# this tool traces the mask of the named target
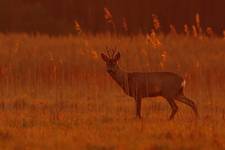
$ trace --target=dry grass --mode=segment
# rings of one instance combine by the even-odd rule
[[[13,35],[6,35],[0,34],[0,145],[0,149],[14,149],[18,150],[29,149],[81,149],[94,150],[135,149],[157,150],[170,149],[225,149],[225,84],[225,57],[224,53],[225,47],[225,39],[209,38],[199,39],[180,35],[174,36],[158,37],[162,45],[156,47],[142,35],[131,37],[110,36],[106,34],[94,36],[88,35],[61,37],[51,37],[42,35],[33,37],[25,34]],[[105,71],[105,67],[99,56],[106,46],[118,46],[122,55],[120,65],[125,69],[131,71],[172,71],[180,74],[185,77],[187,81],[186,94],[197,102],[200,114],[200,118],[196,120],[190,108],[179,103],[180,109],[174,121],[167,121],[171,109],[166,101],[160,98],[147,99],[143,101],[143,120],[135,119],[134,101],[124,94],[120,88],[115,84]]]

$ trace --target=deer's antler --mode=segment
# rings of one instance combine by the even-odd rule
[[[115,56],[117,49],[116,51],[116,47],[115,49],[107,47],[106,48],[106,52],[109,58],[113,58]]]

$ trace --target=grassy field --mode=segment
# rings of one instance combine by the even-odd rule
[[[211,150],[216,149],[225,149],[225,69],[225,40],[218,38],[196,38],[179,35],[175,36],[157,36],[158,46],[143,35],[137,35],[132,37],[112,36],[106,34],[93,36],[89,35],[53,37],[42,35],[31,36],[26,34],[0,34],[0,148],[5,150],[12,149],[18,150],[35,149],[50,149],[59,150],[63,149],[100,150],[138,150],[151,150],[178,149],[182,150],[197,149]],[[120,67],[128,71],[171,71],[179,74],[185,78],[187,82],[185,90],[186,95],[195,101],[199,110],[200,118],[196,119],[190,108],[178,102],[179,112],[173,121],[167,121],[171,111],[167,102],[161,97],[144,99],[142,112],[143,120],[135,119],[135,104],[132,98],[125,95],[120,88],[110,77],[106,72],[105,64],[99,56],[106,46],[118,48],[121,53]]]

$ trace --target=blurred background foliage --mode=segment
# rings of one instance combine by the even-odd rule
[[[122,23],[125,17],[129,29],[128,33],[138,33],[142,32],[145,33],[150,31],[152,27],[152,14],[156,14],[159,18],[161,25],[161,30],[166,33],[169,32],[171,23],[176,28],[178,32],[182,32],[185,24],[192,26],[195,21],[195,14],[199,12],[201,19],[201,24],[204,31],[208,26],[212,27],[217,34],[222,34],[225,23],[224,4],[224,0],[0,0],[0,32],[22,32],[37,33],[60,34],[66,34],[75,32],[74,29],[74,20],[78,21],[83,30],[87,32],[96,33],[108,31],[108,27],[104,17],[104,7],[108,8],[112,14],[116,26],[117,32],[121,32],[122,28]]]

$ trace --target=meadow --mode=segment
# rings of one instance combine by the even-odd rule
[[[182,35],[159,35],[155,37],[148,37],[144,35],[126,36],[105,34],[91,35],[87,34],[52,37],[48,35],[30,35],[22,34],[0,34],[0,149],[8,150],[41,149],[39,150],[50,149],[59,150],[63,149],[100,150],[135,150],[139,149],[150,150],[178,149],[182,150],[199,149],[209,150],[216,149],[225,149],[225,69],[225,39],[216,37],[211,38],[207,37],[200,38]],[[198,120],[190,108],[178,102],[179,108],[178,113],[173,121],[167,121],[171,110],[168,103],[160,97],[144,99],[142,110],[143,120],[135,119],[135,105],[134,100],[126,95],[107,73],[104,62],[100,59],[100,53],[105,51],[106,46],[111,47],[117,47],[121,54],[120,66],[126,71],[169,71],[177,73],[184,77],[187,83],[185,90],[186,95],[196,102],[200,115]]]

